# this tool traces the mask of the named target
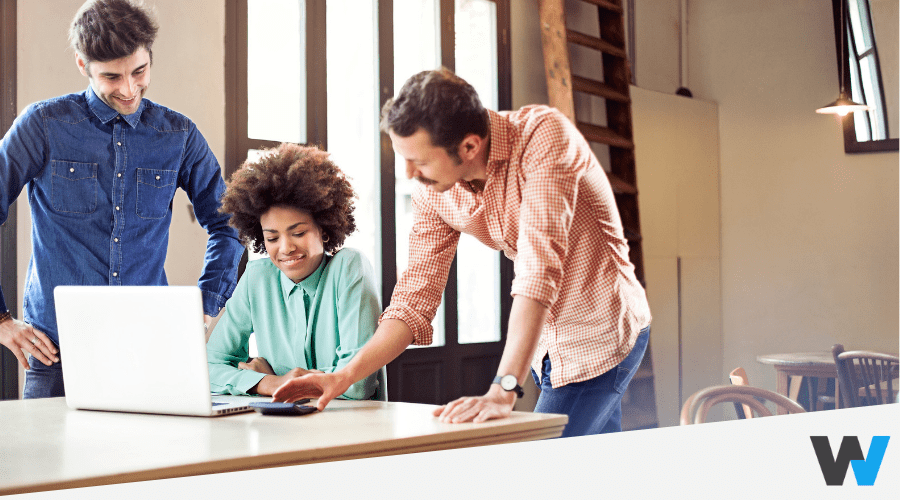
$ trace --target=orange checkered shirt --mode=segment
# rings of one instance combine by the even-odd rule
[[[380,319],[401,319],[412,329],[417,346],[432,343],[431,322],[437,311],[461,231],[472,235],[492,249],[500,250],[516,264],[511,293],[535,299],[550,309],[531,366],[540,375],[543,356],[548,353],[552,364],[551,381],[553,388],[593,378],[617,366],[630,352],[640,330],[650,324],[651,317],[645,292],[635,277],[615,200],[604,171],[586,141],[569,120],[556,109],[543,106],[529,106],[516,111],[498,113],[490,110],[490,137],[487,176],[483,192],[476,192],[463,180],[445,193],[436,193],[417,183],[413,196],[414,225],[411,232],[409,265],[394,289],[390,304]]]

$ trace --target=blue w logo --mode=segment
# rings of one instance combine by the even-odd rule
[[[867,457],[863,456],[862,450],[857,436],[844,436],[838,454],[834,456],[827,436],[810,436],[823,475],[827,485],[843,485],[848,467],[852,465],[857,484],[861,486],[870,486],[874,484],[883,459],[890,436],[873,436]]]

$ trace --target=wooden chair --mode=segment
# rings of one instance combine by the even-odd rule
[[[797,403],[784,396],[764,389],[748,386],[733,386],[715,386],[702,389],[690,396],[683,406],[680,417],[680,425],[686,425],[704,423],[710,409],[717,404],[727,402],[734,402],[746,405],[759,417],[772,416],[771,412],[759,399],[772,402],[789,413],[805,413],[804,409]]]
[[[745,371],[742,367],[738,367],[730,372],[729,377],[732,385],[741,386],[749,386],[749,380]],[[737,415],[739,419],[743,419],[752,418],[752,411],[749,405],[745,405],[735,402],[734,407]]]
[[[891,403],[896,402],[898,390],[898,356],[889,354],[869,351],[845,351],[843,344],[836,344],[831,348],[837,370],[842,407],[855,407]]]

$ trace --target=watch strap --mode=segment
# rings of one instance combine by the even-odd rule
[[[524,395],[524,391],[522,387],[517,383],[516,383],[514,388],[510,390],[503,388],[501,381],[504,376],[497,376],[493,379],[492,384],[496,384],[501,386],[501,388],[510,392],[514,392],[517,394],[517,398],[522,398]]]

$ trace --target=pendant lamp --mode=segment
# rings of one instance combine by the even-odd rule
[[[852,112],[861,111],[868,111],[872,108],[865,104],[860,104],[853,101],[844,86],[845,80],[844,76],[845,56],[843,48],[843,44],[846,32],[846,26],[844,23],[844,11],[846,6],[846,2],[841,0],[841,16],[840,57],[841,62],[840,69],[840,94],[837,100],[822,107],[816,110],[817,113],[824,114],[836,114],[842,117]]]

